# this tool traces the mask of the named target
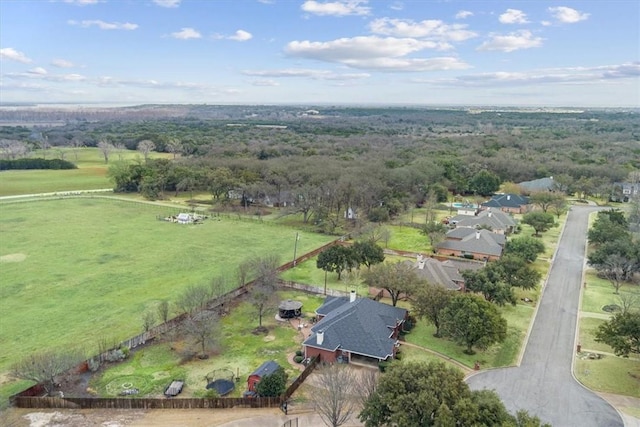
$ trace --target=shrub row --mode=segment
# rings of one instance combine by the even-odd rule
[[[17,170],[40,169],[49,169],[53,170],[70,169],[77,169],[76,165],[68,161],[60,159],[29,158],[28,158],[21,158],[23,159],[9,160],[0,160],[0,170]]]

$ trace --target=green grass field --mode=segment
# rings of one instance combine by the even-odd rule
[[[608,345],[596,342],[594,334],[600,324],[605,323],[605,319],[587,317],[590,312],[600,316],[609,314],[602,310],[605,305],[621,305],[620,296],[614,294],[614,288],[608,280],[598,278],[594,270],[589,269],[585,277],[586,286],[582,290],[582,304],[581,309],[587,316],[581,317],[579,324],[579,339],[583,349],[589,351],[608,353],[603,359],[597,360],[585,359],[577,357],[574,372],[579,381],[593,390],[640,397],[640,360],[632,358],[624,358],[613,356],[613,349]],[[640,285],[625,284],[620,289],[620,295],[635,295],[640,298]]]
[[[234,274],[239,263],[252,257],[279,254],[284,264],[292,256],[296,230],[266,222],[227,219],[206,221],[203,225],[180,225],[158,220],[158,216],[178,213],[176,209],[139,203],[99,198],[78,198],[22,203],[5,203],[0,206],[0,266],[3,272],[0,287],[0,372],[5,372],[9,366],[23,355],[43,349],[79,346],[91,354],[96,352],[99,339],[121,340],[142,332],[141,314],[146,310],[152,310],[161,299],[172,301],[189,285],[208,284],[213,277],[226,277],[229,288],[237,286]],[[302,232],[298,244],[299,255],[330,241],[331,237]]]
[[[86,147],[77,150],[77,161],[73,150],[66,148],[49,149],[44,157],[49,159],[61,157],[58,152],[65,153],[64,159],[77,165],[79,169],[63,170],[13,170],[0,172],[0,196],[43,193],[63,191],[113,188],[113,184],[107,177],[108,164],[104,162],[104,158],[99,149]],[[125,150],[112,152],[109,163],[121,160],[140,160],[142,156],[138,151]],[[172,155],[167,153],[150,153],[151,158],[168,158]],[[38,150],[33,153],[32,157],[43,157],[43,150]]]
[[[258,325],[249,302],[241,302],[226,316],[221,319],[216,352],[209,359],[201,360],[197,358],[181,364],[179,350],[185,346],[184,342],[170,340],[136,351],[130,359],[107,369],[91,380],[91,386],[101,397],[115,396],[123,389],[122,384],[131,385],[140,390],[140,396],[160,396],[171,379],[185,379],[185,387],[181,397],[202,396],[206,393],[206,376],[225,375],[231,374],[240,378],[235,389],[228,397],[240,397],[246,388],[246,380],[249,374],[267,360],[275,360],[285,369],[291,381],[299,374],[287,361],[287,355],[300,348],[298,331],[291,327],[288,322],[277,322],[274,316],[268,316],[263,319],[263,325],[269,328],[268,335],[251,333]],[[294,299],[303,303],[303,310],[313,312],[322,302],[324,298],[295,291],[281,291],[275,300]]]

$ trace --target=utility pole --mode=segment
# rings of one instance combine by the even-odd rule
[[[294,268],[296,265],[297,247],[298,242],[299,238],[299,234],[297,231],[296,234],[294,245],[293,265]]]

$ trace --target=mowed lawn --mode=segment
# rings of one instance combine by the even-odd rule
[[[107,176],[109,165],[119,161],[142,161],[141,153],[131,150],[117,150],[110,154],[109,163],[105,163],[104,157],[98,148],[83,147],[75,151],[69,148],[60,148],[50,149],[45,153],[41,150],[36,150],[30,157],[51,159],[60,157],[60,153],[64,153],[64,159],[77,165],[79,169],[63,170],[12,170],[0,172],[0,196],[7,196],[25,194],[33,194],[53,192],[113,188],[113,184]],[[166,153],[159,153],[151,152],[150,158],[169,158],[172,154]]]
[[[147,310],[155,310],[159,301],[166,299],[173,305],[180,293],[190,285],[206,285],[215,277],[225,276],[229,289],[237,286],[235,275],[238,264],[250,258],[278,254],[283,263],[292,259],[296,230],[266,222],[227,219],[206,221],[201,225],[182,225],[161,221],[157,217],[177,213],[170,208],[146,204],[98,198],[71,199],[0,204],[0,349],[0,372],[6,372],[12,363],[34,351],[78,346],[90,354],[96,353],[100,339],[116,342],[142,332],[141,316]],[[296,250],[302,254],[330,241],[330,237],[297,231],[302,234]]]

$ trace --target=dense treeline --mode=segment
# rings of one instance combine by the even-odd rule
[[[256,200],[268,198],[274,203],[295,204],[305,212],[305,218],[340,216],[345,207],[359,208],[360,213],[391,215],[412,204],[421,204],[431,195],[439,199],[448,191],[470,197],[489,194],[500,184],[553,176],[563,191],[578,193],[582,196],[610,194],[612,182],[624,181],[630,172],[640,170],[640,122],[637,112],[612,111],[552,112],[431,109],[414,107],[380,108],[253,106],[142,106],[117,110],[128,114],[104,113],[103,117],[94,111],[85,117],[78,111],[67,125],[37,130],[25,138],[25,130],[0,128],[0,138],[12,140],[4,145],[7,158],[14,158],[26,150],[13,142],[17,139],[31,148],[95,146],[103,150],[107,163],[109,149],[137,149],[144,140],[157,151],[173,153],[174,161],[158,160],[125,165],[110,162],[116,191],[139,191],[151,198],[163,197],[167,192],[209,191],[213,199],[240,198],[245,206]]]
[[[78,167],[69,161],[58,159],[30,158],[20,158],[22,159],[10,160],[0,160],[0,170],[17,170],[40,169],[52,169],[56,170],[65,169],[75,169]]]

